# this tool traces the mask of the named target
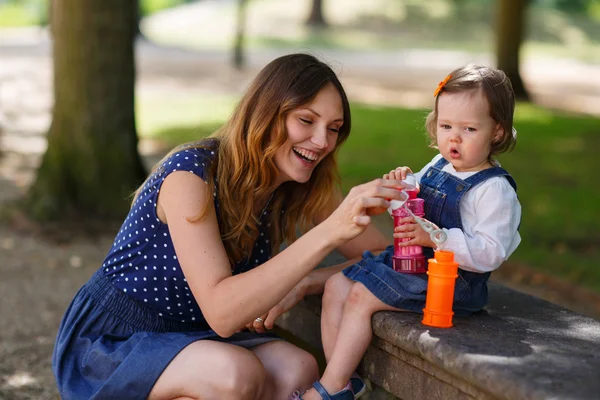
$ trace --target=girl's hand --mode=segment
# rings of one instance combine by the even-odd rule
[[[324,221],[328,228],[341,243],[343,243],[354,238],[364,231],[369,224],[371,220],[370,216],[379,214],[385,212],[391,203],[386,199],[395,200],[399,200],[403,197],[401,191],[405,185],[398,180],[381,179],[377,179],[361,185],[356,186],[352,188],[346,197],[333,213]]]
[[[402,167],[398,167],[394,170],[392,170],[388,173],[383,175],[383,179],[399,180],[401,181],[405,179],[406,179],[407,174],[412,173],[412,170],[408,167],[404,166]]]
[[[431,239],[430,234],[424,231],[419,224],[417,224],[412,216],[401,218],[400,223],[402,223],[394,228],[394,238],[409,238],[410,240],[404,242],[400,242],[399,245],[403,247],[414,245],[436,248],[437,246]],[[434,225],[434,229],[439,229],[436,225],[424,219],[422,219]]]

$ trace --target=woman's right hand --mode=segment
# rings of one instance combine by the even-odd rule
[[[370,216],[379,214],[385,212],[390,205],[390,200],[400,200],[402,197],[400,190],[405,186],[400,180],[386,179],[375,179],[375,180],[353,187],[345,198],[337,208],[325,221],[336,236],[340,242],[345,242],[354,238],[364,231],[369,224],[371,220]]]

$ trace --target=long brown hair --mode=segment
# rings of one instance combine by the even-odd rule
[[[255,199],[269,199],[279,172],[274,161],[275,152],[287,140],[286,118],[289,112],[311,102],[325,85],[332,84],[341,95],[344,123],[339,130],[336,149],[326,156],[315,168],[308,182],[304,183],[289,181],[277,188],[269,204],[270,219],[268,227],[272,252],[276,253],[284,240],[290,243],[296,239],[297,228],[303,233],[313,226],[318,216],[331,207],[339,195],[339,175],[336,159],[337,149],[349,136],[351,124],[350,108],[346,94],[336,75],[330,67],[313,56],[306,54],[290,54],[275,59],[261,70],[237,105],[229,120],[209,138],[192,143],[192,147],[216,147],[216,159],[211,165],[208,176],[217,180],[209,180],[209,193],[218,190],[220,231],[231,264],[250,256],[255,241],[258,235],[258,214],[261,210],[255,210]],[[199,221],[205,216],[211,195],[205,205],[190,222]],[[152,172],[164,162],[160,161]],[[171,152],[165,159],[180,148]]]
[[[485,66],[479,65],[468,65],[450,72],[450,77],[436,95],[434,107],[428,116],[426,122],[426,127],[430,140],[430,146],[434,148],[437,144],[438,99],[443,92],[452,93],[458,93],[469,91],[481,90],[481,91],[489,106],[490,117],[503,128],[503,135],[493,142],[491,148],[490,159],[494,156],[513,149],[516,144],[516,132],[513,128],[513,122],[515,107],[515,94],[510,80],[503,71]]]

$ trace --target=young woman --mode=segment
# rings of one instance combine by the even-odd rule
[[[399,199],[399,181],[379,179],[353,188],[342,202],[339,188],[335,153],[350,133],[350,111],[345,92],[331,68],[310,55],[292,54],[274,60],[257,75],[227,123],[210,138],[176,148],[159,163],[137,192],[131,208],[102,266],[76,295],[61,324],[53,357],[53,367],[62,399],[284,399],[295,389],[307,389],[318,377],[317,363],[310,354],[266,332],[277,317],[297,303],[305,294],[322,292],[325,280],[339,269],[312,270],[326,255],[336,248],[349,258],[359,257],[361,249],[383,250],[389,242],[369,224],[371,214],[385,211],[391,199]],[[278,251],[284,241],[291,243],[282,252]],[[296,240],[296,228],[306,232]]]

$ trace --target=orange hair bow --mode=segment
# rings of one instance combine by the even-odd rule
[[[443,89],[447,82],[451,79],[452,75],[450,74],[446,76],[443,81],[439,82],[438,86],[435,91],[434,93],[434,97],[437,97],[438,95]]]

